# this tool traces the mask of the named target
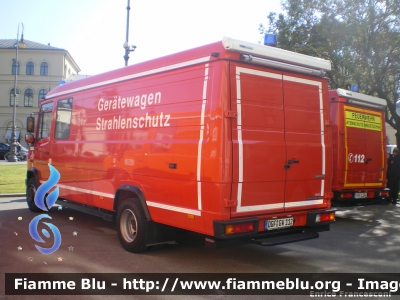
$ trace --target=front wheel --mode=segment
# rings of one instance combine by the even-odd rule
[[[35,205],[34,199],[37,188],[36,183],[34,178],[30,178],[27,183],[26,190],[26,198],[28,207],[30,211],[35,212],[42,212],[42,210]]]
[[[117,214],[117,231],[119,240],[122,246],[125,250],[130,252],[137,253],[145,251],[148,249],[145,242],[145,233],[146,235],[145,227],[146,221],[144,212],[142,207],[138,199],[127,199],[122,203],[118,209]]]

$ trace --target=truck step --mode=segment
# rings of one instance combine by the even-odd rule
[[[270,246],[288,243],[304,240],[316,238],[320,237],[319,236],[318,232],[305,232],[303,233],[298,233],[281,236],[269,237],[257,239],[253,239],[252,242],[262,246]]]

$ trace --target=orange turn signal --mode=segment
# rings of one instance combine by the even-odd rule
[[[231,235],[243,233],[251,232],[255,230],[255,227],[253,222],[249,222],[245,223],[241,223],[225,225],[225,235]]]
[[[317,214],[316,217],[316,223],[327,222],[335,221],[335,212],[329,212],[327,213]]]

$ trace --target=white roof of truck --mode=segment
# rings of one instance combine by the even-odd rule
[[[380,98],[363,94],[339,88],[339,89],[336,90],[338,95],[346,98],[355,100],[358,102],[363,102],[368,104],[372,104],[386,107],[387,103],[385,99]]]
[[[228,37],[224,37],[222,42],[225,49],[238,52],[283,62],[318,69],[325,71],[331,71],[331,61],[306,55],[282,49],[275,47],[252,43],[234,39]]]

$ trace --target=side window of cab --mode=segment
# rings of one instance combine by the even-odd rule
[[[67,98],[69,99],[63,99],[58,101],[57,104],[56,116],[55,131],[55,139],[68,139],[70,136],[70,129],[72,113],[72,98]]]
[[[37,139],[38,141],[49,137],[50,135],[51,127],[52,115],[53,107],[53,103],[47,103],[42,105],[40,111],[39,115],[38,128],[38,132]]]

